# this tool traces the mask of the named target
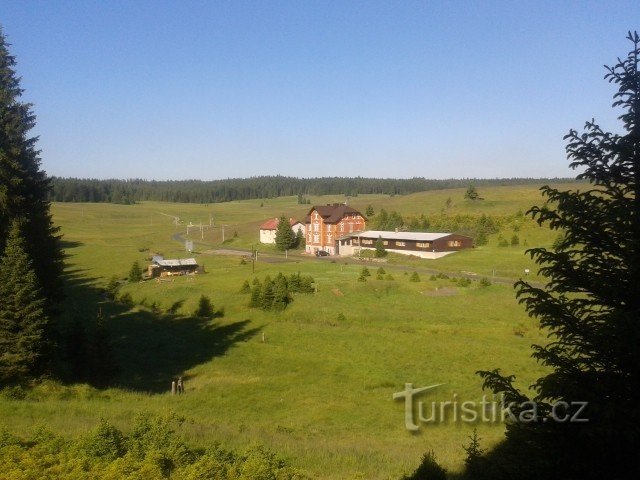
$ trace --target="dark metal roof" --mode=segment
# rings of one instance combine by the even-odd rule
[[[332,224],[337,223],[347,215],[350,214],[356,214],[362,216],[366,222],[366,218],[357,210],[345,204],[332,204],[328,205],[323,205],[313,206],[309,211],[306,217],[306,223],[310,223],[311,219],[311,214],[315,209],[323,219],[325,223]]]

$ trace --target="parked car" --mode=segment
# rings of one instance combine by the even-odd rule
[[[328,256],[330,255],[329,252],[323,251],[324,250],[319,250],[315,252],[315,255],[320,257],[321,256]]]

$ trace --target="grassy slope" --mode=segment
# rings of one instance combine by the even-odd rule
[[[251,265],[240,265],[237,257],[199,255],[208,272],[191,282],[182,277],[167,285],[148,282],[124,287],[137,301],[156,302],[165,310],[176,302],[184,301],[180,313],[192,312],[201,293],[209,294],[216,306],[225,308],[225,316],[208,324],[185,317],[159,318],[141,306],[128,311],[121,307],[104,304],[123,369],[116,387],[99,393],[82,386],[63,388],[50,383],[33,392],[29,401],[0,400],[0,415],[11,429],[22,430],[39,421],[72,435],[83,432],[103,416],[126,428],[136,412],[173,410],[186,416],[185,435],[199,444],[218,439],[233,447],[259,440],[321,478],[346,478],[360,471],[367,478],[393,478],[415,467],[422,453],[431,448],[445,465],[454,470],[460,467],[470,425],[435,425],[424,427],[419,435],[410,435],[403,427],[403,405],[390,397],[408,381],[418,386],[443,382],[447,383],[424,400],[450,400],[454,392],[463,400],[481,398],[480,382],[474,370],[501,366],[506,372],[517,372],[522,385],[528,385],[541,371],[529,358],[529,344],[544,340],[516,302],[511,287],[495,285],[485,289],[463,288],[454,296],[433,296],[435,286],[453,286],[447,281],[411,283],[399,267],[385,266],[395,281],[369,279],[365,285],[356,281],[360,266],[294,258],[288,263],[257,263],[256,276],[299,271],[315,276],[320,291],[315,295],[299,295],[282,315],[246,309],[247,296],[236,293],[244,279],[252,279]],[[297,205],[293,197],[263,201],[248,201],[206,206],[152,203],[131,206],[55,204],[52,211],[68,242],[69,265],[80,284],[69,290],[69,306],[81,315],[96,315],[91,296],[114,272],[124,277],[134,259],[144,260],[151,250],[170,256],[183,256],[182,246],[170,238],[177,231],[166,214],[177,215],[188,222],[208,221],[209,214],[239,234],[229,245],[247,248],[257,237],[257,226],[266,218],[284,213],[301,217],[307,207]],[[447,213],[479,213],[511,215],[541,201],[535,186],[482,189],[483,202],[464,202],[462,190],[431,192],[399,197],[363,196],[349,202],[359,209],[371,205],[406,214],[439,213],[450,196],[454,203]],[[496,267],[501,275],[516,276],[529,264],[521,247],[498,248],[494,237],[488,246],[419,265],[453,271],[462,270],[488,274]],[[549,244],[555,236],[523,219],[519,236],[528,239],[529,246]],[[156,392],[180,372],[186,374],[188,394],[178,398]],[[502,427],[479,425],[486,446],[502,437]],[[200,251],[220,244],[220,230],[206,232]],[[341,198],[312,198],[312,203],[328,203]],[[514,335],[514,329],[522,329],[524,336]],[[341,312],[347,320],[336,320]]]

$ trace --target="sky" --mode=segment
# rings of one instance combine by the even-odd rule
[[[38,136],[43,167],[49,175],[98,178],[197,179],[205,180],[263,175],[464,178],[576,176],[568,167],[563,136],[594,117],[607,130],[620,131],[619,112],[611,108],[615,87],[604,80],[605,67],[628,54],[631,43],[625,39],[628,30],[640,29],[640,5],[635,1],[301,1],[63,1],[1,0],[0,22],[22,78],[23,101],[31,102],[38,122],[32,133]]]

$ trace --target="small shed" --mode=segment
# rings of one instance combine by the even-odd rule
[[[195,259],[196,258],[172,259],[165,259],[159,256],[153,258],[153,263],[148,268],[148,273],[151,278],[167,276],[192,274],[198,272],[199,266]]]

